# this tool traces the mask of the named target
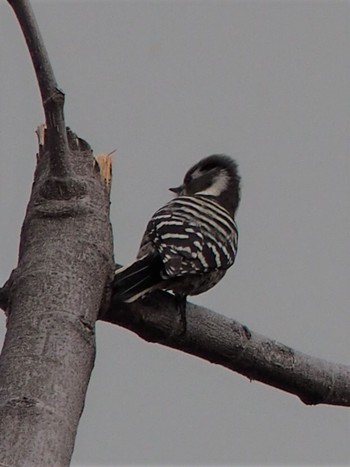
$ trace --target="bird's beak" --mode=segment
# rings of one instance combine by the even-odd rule
[[[170,191],[178,195],[179,195],[183,192],[184,188],[184,185],[180,185],[180,186],[172,188],[169,188]]]

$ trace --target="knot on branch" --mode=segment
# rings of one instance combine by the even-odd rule
[[[282,344],[278,342],[272,341],[267,341],[262,344],[262,349],[264,357],[267,361],[275,367],[286,368],[294,368],[295,364],[295,354],[293,349]]]
[[[57,106],[57,105],[63,107],[65,99],[65,95],[63,91],[56,87],[52,89],[50,89],[50,93],[43,100],[43,104],[45,109],[50,109]]]
[[[66,177],[62,178],[58,177],[49,177],[43,184],[40,189],[40,195],[44,198],[50,200],[68,200],[74,198],[81,198],[85,196],[87,191],[86,183],[80,180],[70,177]]]

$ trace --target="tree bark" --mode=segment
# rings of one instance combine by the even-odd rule
[[[80,142],[79,148],[75,147],[71,154],[71,161],[79,180],[84,179],[87,194],[77,198],[75,190],[69,199],[69,186],[64,192],[64,199],[44,198],[40,190],[48,180],[49,155],[44,147],[38,162],[32,192],[22,230],[18,266],[13,272],[8,285],[9,293],[7,331],[0,361],[0,465],[29,466],[69,465],[76,433],[95,356],[95,337],[94,324],[104,299],[105,289],[113,271],[112,250],[112,237],[109,219],[109,194],[103,185],[90,150]],[[70,138],[73,144],[75,138],[71,133]]]
[[[273,340],[253,332],[243,325],[233,320],[205,308],[188,303],[186,311],[186,333],[183,332],[183,324],[174,297],[164,292],[157,292],[145,299],[131,304],[112,303],[110,309],[100,318],[105,321],[122,326],[136,333],[148,342],[155,342],[191,354],[239,373],[252,380],[256,380],[295,395],[308,405],[324,404],[344,406],[350,406],[350,367],[330,362],[304,354]]]
[[[21,233],[18,264],[6,285],[7,332],[0,360],[0,465],[44,467],[56,465],[62,467],[69,465],[73,449],[77,427],[83,409],[86,391],[95,358],[95,321],[106,297],[106,287],[113,271],[113,255],[112,234],[109,219],[109,192],[88,144],[66,129],[63,110],[64,94],[58,88],[29,2],[22,0],[11,0],[11,4],[23,31],[34,65],[42,97],[47,129],[40,132],[37,164],[32,191]]]

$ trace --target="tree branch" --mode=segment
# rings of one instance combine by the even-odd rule
[[[109,213],[109,188],[101,176],[101,168],[94,158],[90,146],[65,127],[63,109],[64,95],[57,87],[49,60],[29,2],[25,0],[8,0],[14,10],[23,32],[32,58],[40,89],[46,118],[47,129],[38,131],[39,148],[33,186],[21,232],[18,264],[0,293],[0,302],[7,310],[7,330],[0,358],[0,465],[52,465],[69,466],[78,423],[84,406],[85,394],[94,362],[95,352],[94,324],[100,309],[104,307],[106,287],[113,271],[113,244]]]
[[[36,75],[41,95],[45,116],[47,129],[45,139],[48,152],[47,156],[49,160],[49,176],[42,188],[42,196],[53,199],[64,197],[82,196],[85,192],[86,188],[84,184],[75,178],[73,173],[64,115],[64,94],[58,87],[50,61],[37,23],[31,6],[29,0],[7,0],[13,9],[22,30],[32,61]]]
[[[57,88],[57,84],[51,64],[33,11],[29,1],[25,0],[7,0],[13,9],[20,25],[30,54],[37,78],[43,103],[45,103],[50,100],[52,92]]]
[[[7,313],[7,329],[4,345],[0,357],[0,465],[69,465],[77,427],[84,404],[85,394],[94,362],[95,352],[95,338],[94,325],[100,308],[104,306],[106,287],[113,271],[113,249],[112,234],[109,219],[109,189],[103,183],[100,171],[87,144],[70,132],[68,132],[75,168],[84,178],[87,188],[87,196],[80,199],[46,199],[41,196],[41,188],[47,177],[48,167],[47,152],[43,146],[44,155],[38,159],[32,191],[21,233],[18,265],[0,292],[0,300]]]
[[[129,305],[116,303],[100,319],[126,328],[136,333],[148,342],[155,342],[179,350],[225,367],[241,374],[252,380],[256,380],[298,396],[307,405],[324,404],[350,406],[350,367],[340,364],[330,363],[324,360],[306,355],[282,344],[253,332],[239,323],[205,308],[191,304],[187,304],[187,331],[183,335],[183,328],[174,298],[170,294],[163,292],[156,292],[148,298]]]

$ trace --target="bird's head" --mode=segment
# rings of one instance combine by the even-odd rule
[[[233,216],[238,207],[240,199],[240,177],[238,173],[238,168],[236,162],[228,156],[224,155],[211,155],[201,160],[188,170],[184,178],[183,184],[175,188],[170,188],[170,190],[180,196],[192,196],[201,195],[210,197],[228,210]]]

